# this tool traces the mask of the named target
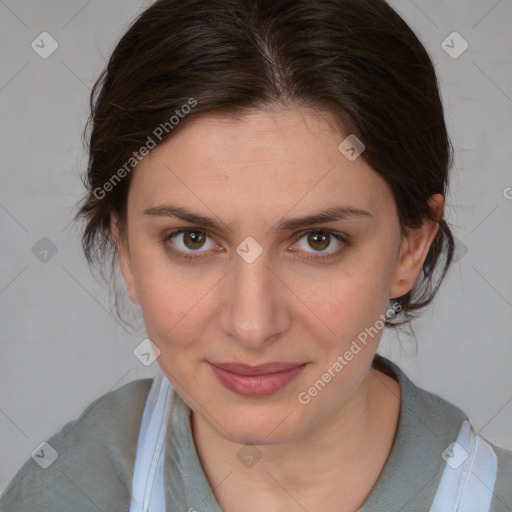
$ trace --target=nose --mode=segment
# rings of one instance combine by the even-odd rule
[[[290,314],[288,308],[291,293],[271,265],[270,255],[264,250],[252,263],[247,261],[237,255],[232,269],[223,290],[224,294],[220,318],[221,326],[225,333],[248,351],[260,351],[273,342],[289,328]]]

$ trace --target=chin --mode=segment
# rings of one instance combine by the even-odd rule
[[[273,408],[269,408],[266,412],[262,410],[257,410],[237,411],[236,414],[228,413],[224,416],[217,417],[218,424],[210,425],[223,437],[229,441],[241,444],[268,445],[285,443],[293,440],[299,435],[300,425],[296,414],[290,411],[283,413],[287,409],[280,405],[278,413]],[[225,427],[225,430],[218,427],[219,424]],[[227,433],[231,433],[231,437]]]

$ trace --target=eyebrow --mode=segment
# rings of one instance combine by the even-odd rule
[[[370,212],[350,206],[337,206],[328,208],[319,212],[302,217],[281,219],[270,231],[279,232],[303,228],[312,224],[320,224],[342,220],[349,220],[373,216]],[[223,222],[190,210],[182,206],[170,205],[161,205],[148,208],[143,211],[144,215],[169,217],[176,218],[195,224],[201,225],[207,228],[219,231],[232,232],[232,228]]]

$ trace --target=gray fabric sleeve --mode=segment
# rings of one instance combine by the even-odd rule
[[[97,399],[86,408],[78,419],[65,424],[61,430],[46,441],[59,455],[45,470],[31,458],[26,461],[13,478],[0,498],[0,512],[7,512],[111,512],[129,511],[132,478],[139,432],[146,398],[152,383],[152,379],[140,379],[131,382]]]

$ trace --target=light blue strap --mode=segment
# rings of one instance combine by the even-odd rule
[[[459,507],[459,512],[488,511],[492,500],[493,492],[497,474],[497,456],[489,443],[484,440],[481,436],[476,435],[475,457],[463,489]]]
[[[447,463],[431,508],[429,512],[489,512],[497,471],[497,457],[490,444],[477,434],[466,419],[462,424],[455,441],[446,451]]]
[[[146,401],[138,441],[132,486],[132,495],[130,503],[130,512],[165,512],[165,495],[163,483],[163,474],[166,432],[170,409],[170,403],[168,399],[170,382],[162,372],[154,380]]]

